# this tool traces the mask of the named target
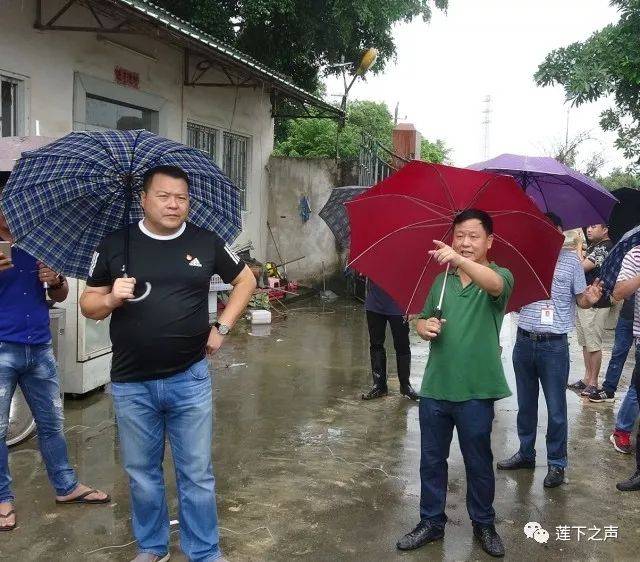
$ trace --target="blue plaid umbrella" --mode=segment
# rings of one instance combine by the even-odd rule
[[[626,254],[632,249],[640,244],[640,226],[637,226],[626,233],[612,249],[602,264],[600,272],[600,278],[603,283],[605,294],[610,295],[616,283],[617,278],[621,268],[622,262]]]
[[[323,219],[334,235],[338,246],[342,250],[348,248],[350,243],[350,228],[347,213],[344,204],[364,192],[369,187],[359,186],[347,186],[343,187],[337,187],[332,190],[329,198],[318,214]]]
[[[16,165],[2,194],[1,206],[17,245],[54,269],[68,276],[83,279],[87,278],[92,256],[99,242],[108,234],[142,218],[143,212],[136,194],[140,191],[142,177],[149,168],[161,165],[177,166],[188,174],[190,182],[190,210],[189,221],[198,226],[215,232],[227,242],[232,242],[241,231],[240,192],[204,152],[155,135],[145,130],[127,131],[112,130],[104,132],[74,132],[40,149],[24,153]]]

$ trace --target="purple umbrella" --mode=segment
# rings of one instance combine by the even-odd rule
[[[617,200],[610,192],[593,180],[550,157],[532,157],[510,154],[502,154],[496,158],[469,166],[470,169],[491,171],[512,176],[522,185],[526,192],[543,212],[553,212],[561,218],[565,230],[596,224],[607,223],[613,207]]]

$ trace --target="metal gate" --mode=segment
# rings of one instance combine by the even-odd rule
[[[362,137],[359,155],[359,185],[364,186],[371,186],[388,177],[409,161],[409,160],[394,153],[367,133],[363,132]]]

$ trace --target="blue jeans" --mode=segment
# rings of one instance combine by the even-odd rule
[[[419,417],[421,433],[421,458],[420,467],[421,487],[420,514],[421,520],[429,520],[437,526],[444,527],[447,520],[445,510],[448,479],[448,459],[454,426],[457,430],[458,438],[465,465],[467,484],[466,504],[471,521],[481,524],[494,524],[495,512],[492,505],[495,493],[495,483],[491,445],[491,433],[494,416],[494,400],[476,400],[454,402],[421,397],[419,404]]]
[[[169,517],[165,494],[163,463],[166,435],[171,447],[175,469],[179,503],[180,537],[181,549],[191,562],[210,562],[222,556],[220,551],[215,488],[211,457],[213,411],[211,378],[209,374],[207,359],[202,359],[185,371],[170,377],[143,382],[113,383],[112,387],[123,465],[130,482],[133,533],[141,553],[150,553],[160,556],[168,552],[169,540]]]
[[[64,496],[72,492],[79,485],[76,475],[69,463],[66,442],[63,430],[64,414],[56,365],[51,344],[31,345],[0,342],[0,502],[14,501],[14,497],[11,491],[11,479],[8,463],[8,449],[5,442],[8,428],[11,402],[16,386],[19,385],[31,410],[36,423],[41,454],[44,461],[49,479],[57,495]]]
[[[610,393],[615,393],[630,349],[634,341],[633,334],[633,320],[628,320],[622,317],[619,317],[615,332],[614,344],[610,360],[602,387],[606,391]]]
[[[631,432],[640,413],[640,408],[638,402],[636,387],[631,383],[626,393],[617,415],[616,420],[615,428],[622,431]]]
[[[518,406],[517,426],[520,443],[520,452],[525,459],[534,461],[536,456],[535,445],[537,431],[539,387],[542,386],[548,411],[548,422],[546,438],[548,464],[565,468],[567,464],[567,445],[568,433],[566,387],[568,380],[570,366],[568,341],[566,335],[558,339],[535,341],[519,332],[513,352],[513,363],[516,381]]]

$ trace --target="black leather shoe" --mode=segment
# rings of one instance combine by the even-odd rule
[[[421,520],[416,527],[412,531],[405,535],[398,541],[396,545],[399,550],[411,550],[416,549],[426,544],[444,538],[444,528],[436,525],[428,520]]]
[[[535,460],[529,460],[525,459],[519,451],[511,457],[497,463],[497,468],[501,470],[529,469],[535,469]]]
[[[640,490],[640,469],[638,469],[630,478],[622,482],[616,484],[616,488],[620,491],[636,491]]]
[[[370,400],[387,396],[389,390],[385,387],[381,387],[377,385],[373,385],[371,389],[366,393],[362,393],[362,400]]]
[[[504,557],[505,551],[503,543],[500,537],[496,531],[494,525],[484,525],[473,523],[473,533],[480,543],[483,550],[490,555],[494,557]]]
[[[400,393],[404,396],[412,400],[417,401],[419,400],[419,396],[415,391],[410,384],[409,384],[405,386],[401,386]]]
[[[544,487],[549,488],[553,488],[559,486],[564,483],[565,479],[565,469],[554,465],[549,465],[548,473],[543,482]]]

